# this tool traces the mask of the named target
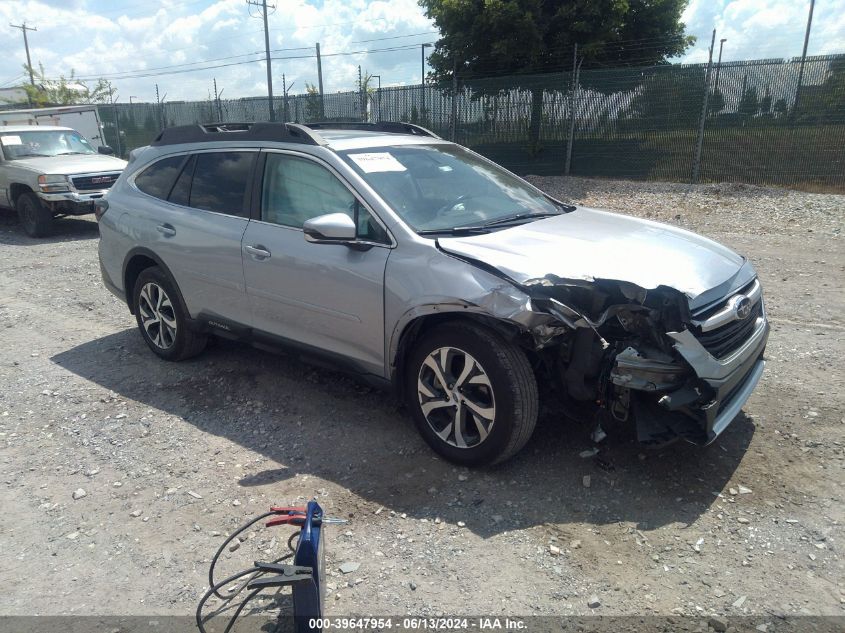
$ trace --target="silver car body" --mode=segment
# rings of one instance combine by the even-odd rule
[[[316,351],[377,380],[395,383],[402,370],[403,346],[421,320],[448,315],[498,324],[522,338],[533,351],[545,353],[580,331],[595,332],[622,307],[591,317],[579,306],[565,301],[569,289],[611,284],[632,301],[644,302],[651,292],[680,298],[686,324],[665,332],[676,352],[671,359],[643,348],[614,349],[610,381],[621,390],[658,394],[680,388],[674,377],[663,383],[663,374],[682,374],[702,400],[703,382],[712,388],[711,398],[693,411],[683,409],[699,431],[679,434],[699,443],[710,442],[733,420],[761,377],[769,328],[754,268],[748,261],[722,245],[679,228],[587,208],[482,235],[431,238],[419,235],[338,153],[346,150],[449,143],[435,137],[346,130],[319,130],[323,142],[311,145],[279,142],[215,142],[212,149],[287,153],[313,160],[329,168],[387,230],[388,242],[357,249],[341,244],[314,244],[305,239],[300,229],[173,205],[140,192],[134,184],[136,175],[163,157],[212,150],[207,142],[136,149],[126,170],[108,194],[109,210],[100,221],[100,262],[106,286],[125,300],[130,292],[134,257],[152,258],[172,275],[198,328],[254,340],[275,340]],[[736,312],[739,296],[743,313],[752,301],[755,307],[739,341],[726,353],[714,357],[702,342],[703,333],[735,324],[749,315]],[[668,410],[683,404],[660,401]],[[647,427],[639,435],[648,440]]]

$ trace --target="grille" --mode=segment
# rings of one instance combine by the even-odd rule
[[[118,178],[120,174],[99,174],[101,175],[71,177],[75,190],[82,191],[101,190],[110,188]]]
[[[748,317],[742,320],[729,322],[721,327],[704,333],[699,333],[697,337],[699,341],[711,355],[717,358],[722,358],[739,348],[753,333],[757,320],[762,314],[762,300],[758,300],[753,307]]]

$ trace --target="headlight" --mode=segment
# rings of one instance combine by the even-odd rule
[[[63,175],[39,175],[38,180],[39,186],[42,192],[47,193],[56,193],[69,191],[69,184],[67,176]]]

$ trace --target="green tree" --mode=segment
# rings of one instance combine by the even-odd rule
[[[23,86],[28,98],[34,106],[39,107],[54,105],[66,105],[100,103],[108,102],[110,88],[108,82],[102,78],[92,87],[77,79],[73,70],[68,78],[51,79],[46,77],[43,65],[39,63],[38,69],[32,69],[33,77],[35,85],[27,84]],[[24,64],[24,68],[28,73],[31,69]]]
[[[757,113],[759,108],[759,104],[756,87],[752,86],[746,88],[741,96],[738,108],[739,113],[750,117]]]
[[[305,106],[305,113],[306,121],[312,122],[320,120],[322,118],[321,114],[322,110],[321,96],[317,87],[310,83],[306,82],[306,86],[307,96]]]
[[[773,106],[773,110],[776,115],[779,116],[785,115],[788,111],[788,107],[785,98],[779,98],[774,102]]]
[[[708,106],[709,113],[714,116],[720,112],[725,108],[725,99],[720,89],[716,88],[709,97]]]
[[[648,72],[624,113],[623,118],[647,121],[646,127],[667,128],[692,127],[696,124],[700,117],[704,92],[704,81],[706,70],[700,66],[674,67],[656,67]]]
[[[488,83],[473,84],[473,78],[510,74],[520,74],[520,87],[531,91],[530,139],[533,145],[538,145],[543,105],[543,85],[524,76],[528,72],[543,73],[571,67],[574,47],[576,43],[586,69],[592,65],[615,66],[658,64],[686,50],[695,39],[684,34],[685,25],[679,20],[688,0],[567,0],[556,2],[532,0],[418,0],[427,17],[433,20],[441,35],[429,59],[432,80],[448,85],[455,71],[460,82],[471,87],[476,99],[486,92],[497,93],[501,87]]]
[[[771,95],[768,94],[759,100],[759,112],[764,115],[771,114],[773,102]]]

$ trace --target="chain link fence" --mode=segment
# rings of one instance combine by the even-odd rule
[[[297,122],[398,120],[424,125],[442,137],[460,142],[520,174],[586,176],[677,181],[732,181],[845,191],[845,54],[798,59],[727,62],[720,65],[664,65],[645,68],[593,69],[549,74],[476,78],[464,77],[447,86],[417,85],[330,94],[290,95],[273,99],[276,120]],[[189,102],[141,103],[99,107],[110,144],[123,152],[149,142],[163,126],[222,121],[252,122],[270,119],[267,97]]]

